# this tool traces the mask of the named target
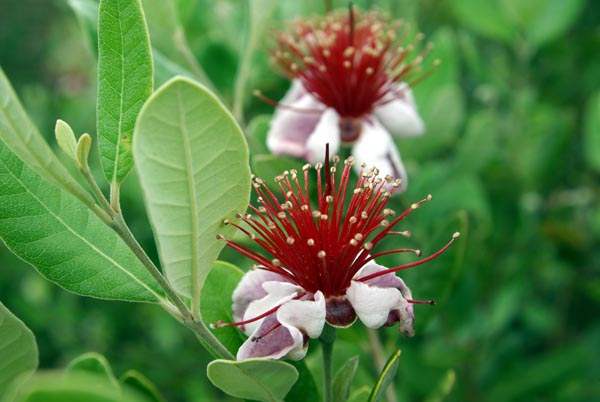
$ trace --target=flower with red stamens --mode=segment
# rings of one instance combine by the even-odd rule
[[[341,144],[352,146],[352,154],[358,165],[362,163],[378,167],[384,176],[389,175],[402,179],[401,190],[407,185],[406,172],[392,136],[415,136],[423,133],[424,125],[417,111],[410,87],[430,74],[434,69],[420,75],[422,60],[430,48],[430,44],[412,58],[424,36],[420,33],[411,41],[407,40],[409,28],[400,21],[391,22],[379,11],[362,11],[351,7],[349,11],[339,11],[320,17],[292,22],[287,32],[276,33],[276,43],[272,52],[274,62],[292,81],[291,89],[278,105],[267,136],[267,144],[271,152],[303,158],[314,164],[321,157],[325,144],[329,142],[332,153],[336,153]]]
[[[310,164],[305,166],[302,173],[290,171],[276,178],[277,190],[272,190],[259,178],[252,179],[258,205],[249,205],[249,213],[237,216],[243,223],[225,222],[235,226],[252,240],[265,253],[260,253],[231,240],[226,240],[228,246],[255,261],[258,265],[245,275],[233,293],[233,323],[218,322],[215,326],[238,326],[250,337],[239,349],[237,358],[263,357],[274,358],[289,357],[297,360],[305,355],[308,338],[317,338],[321,333],[325,322],[337,327],[349,327],[358,317],[368,328],[392,325],[398,321],[401,333],[410,336],[413,332],[413,303],[428,303],[413,300],[409,289],[395,272],[423,264],[444,252],[458,236],[457,232],[446,245],[432,255],[408,264],[387,268],[376,263],[374,259],[387,254],[410,252],[422,256],[419,250],[401,248],[384,251],[375,251],[376,246],[387,236],[396,235],[410,236],[409,232],[393,230],[403,219],[422,204],[430,200],[431,195],[414,204],[398,215],[386,205],[392,193],[398,189],[399,181],[388,176],[381,178],[377,169],[366,170],[363,165],[355,188],[349,188],[353,158],[347,159],[336,184],[337,157],[330,168],[327,156],[324,169],[321,163],[316,165],[317,195],[316,203],[311,201],[309,193]]]

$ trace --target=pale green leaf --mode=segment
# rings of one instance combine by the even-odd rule
[[[535,20],[530,24],[525,27],[528,38],[534,45],[540,46],[560,37],[573,25],[584,9],[586,3],[582,0],[545,0],[543,5],[537,10],[537,14]]]
[[[79,294],[101,298],[156,302],[160,293],[158,285],[123,241],[93,213],[71,196],[46,181],[26,165],[0,141],[0,237],[13,252],[36,268],[42,275],[66,289]]]
[[[456,374],[454,370],[450,369],[444,375],[427,398],[425,402],[443,402],[453,389],[456,377]]]
[[[229,235],[234,232],[234,227],[222,225],[225,219],[234,220],[234,215],[245,211],[249,200],[250,174],[248,163],[248,150],[243,134],[231,115],[211,92],[189,79],[178,77],[168,82],[153,94],[140,113],[134,136],[134,151],[137,168],[150,220],[154,230],[162,263],[167,277],[177,291],[196,300],[200,297],[200,290],[209,271],[225,243],[216,239],[217,234]]]
[[[368,402],[375,402],[379,400],[383,397],[388,386],[392,383],[397,371],[398,365],[398,361],[401,351],[397,350],[388,360],[385,365],[380,374],[378,379],[369,396]]]
[[[349,396],[348,402],[366,402],[370,394],[370,390],[368,386],[364,386],[351,393],[350,398]]]
[[[287,363],[279,361],[260,359],[249,359],[242,361],[215,360],[208,365],[207,370],[209,380],[217,387],[229,395],[240,398],[268,402],[281,402],[298,378],[298,372],[294,367]]]
[[[345,402],[349,396],[351,387],[359,362],[359,356],[354,356],[347,360],[344,364],[337,372],[334,377],[333,384],[333,402]]]
[[[38,352],[36,342],[33,333],[26,327],[24,323],[15,316],[0,302],[0,399],[19,386],[29,378],[36,369],[38,364]]]
[[[135,370],[128,370],[119,380],[122,384],[130,388],[138,391],[138,393],[143,394],[149,401],[154,402],[166,402],[166,400],[161,394],[153,383],[142,374]]]
[[[56,123],[55,128],[55,134],[57,142],[62,151],[67,155],[73,160],[76,161],[77,159],[77,141],[74,133],[70,126],[64,121],[59,119]]]
[[[154,402],[137,392],[128,388],[115,388],[114,385],[103,376],[84,372],[69,373],[66,375],[62,372],[48,372],[37,374],[21,389],[18,396],[13,402],[127,402]]]
[[[590,98],[590,99],[585,112],[584,119],[584,123],[583,136],[584,146],[583,148],[586,161],[588,165],[600,173],[600,91]]]
[[[153,86],[153,69],[149,38],[140,0],[101,0],[99,10],[98,35],[98,80],[97,123],[98,139],[101,161],[107,181],[119,183],[124,179],[133,166],[131,147],[133,131],[137,116],[145,101],[152,92]]]
[[[232,311],[232,295],[243,275],[243,271],[231,264],[221,261],[216,261],[209,273],[206,279],[205,285],[201,293],[201,311],[204,322],[208,324],[213,324],[219,321],[228,322],[233,322]],[[213,330],[213,334],[234,356],[238,349],[246,338],[238,328],[230,327],[221,327]]]
[[[95,375],[102,379],[102,381],[107,383],[107,385],[112,385],[115,389],[119,389],[119,385],[109,364],[105,357],[95,352],[89,352],[81,355],[72,360],[67,367],[67,372],[72,373],[79,373],[81,372]]]
[[[37,129],[30,120],[20,103],[4,72],[0,69],[0,141],[4,142],[7,147],[22,160],[46,179],[72,194],[85,204],[91,207],[95,203],[93,197],[76,182],[56,157]]]

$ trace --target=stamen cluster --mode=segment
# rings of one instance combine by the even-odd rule
[[[272,53],[274,62],[291,78],[297,78],[301,80],[304,87],[322,103],[329,107],[334,108],[342,118],[360,118],[372,112],[375,108],[402,96],[398,91],[396,83],[403,82],[412,85],[429,75],[433,69],[418,77],[422,69],[421,64],[432,45],[428,44],[411,60],[411,56],[424,37],[420,32],[409,42],[410,27],[402,21],[389,22],[387,17],[378,11],[361,11],[352,7],[348,11],[341,10],[307,20],[299,19],[291,23],[287,32],[276,32],[276,44]],[[436,61],[434,66],[440,63]]]
[[[325,166],[319,163],[315,167],[317,178],[317,203],[312,205],[309,194],[309,174],[312,169],[311,165],[304,165],[302,173],[292,170],[277,177],[276,182],[280,194],[276,195],[260,178],[253,177],[253,187],[257,196],[258,206],[249,205],[250,213],[237,216],[248,228],[230,221],[224,223],[235,225],[269,255],[265,256],[231,240],[226,240],[228,245],[256,262],[260,268],[280,275],[311,293],[321,291],[328,300],[345,294],[357,272],[368,263],[383,255],[395,253],[410,252],[420,256],[422,251],[413,249],[397,249],[378,252],[372,252],[380,241],[389,235],[411,236],[408,231],[393,231],[394,227],[413,210],[423,203],[430,200],[430,196],[412,205],[399,215],[386,205],[392,194],[400,185],[400,180],[395,180],[390,177],[380,178],[376,168],[368,169],[363,165],[355,189],[348,190],[353,158],[346,159],[337,184],[336,173],[339,158],[334,157],[331,168],[326,158]],[[409,264],[403,265],[362,277],[358,280],[363,282],[393,272],[419,265],[434,258],[446,250],[458,235],[457,232],[448,244],[431,256]]]

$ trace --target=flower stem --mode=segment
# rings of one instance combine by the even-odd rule
[[[333,354],[333,347],[335,339],[336,339],[335,328],[327,324],[326,323],[324,329],[319,339],[322,347],[323,367],[323,402],[333,402],[333,384],[332,380],[333,376],[332,358]]]

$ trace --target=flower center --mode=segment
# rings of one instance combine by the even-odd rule
[[[359,138],[362,131],[362,118],[342,117],[339,122],[340,135],[342,143],[347,144],[351,144],[355,142]]]

